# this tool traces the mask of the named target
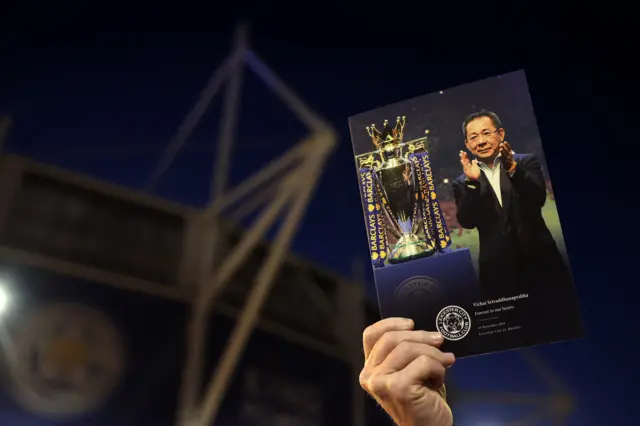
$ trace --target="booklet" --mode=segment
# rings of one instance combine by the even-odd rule
[[[441,349],[462,357],[582,337],[584,330],[555,202],[524,71],[518,71],[407,100],[353,116],[349,120],[368,243],[382,317],[404,317],[414,319],[417,328],[440,332],[446,340]]]

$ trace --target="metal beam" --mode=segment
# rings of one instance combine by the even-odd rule
[[[296,188],[295,183],[299,176],[295,173],[287,178],[280,188],[277,195],[264,210],[256,222],[243,236],[241,240],[231,251],[225,258],[225,261],[219,265],[219,269],[215,271],[215,275],[209,278],[207,282],[207,287],[203,289],[199,302],[204,312],[209,312],[216,296],[221,292],[238,269],[247,259],[251,252],[258,244],[275,222]]]
[[[319,144],[320,148],[308,152],[306,160],[302,162],[279,183],[275,196],[256,221],[230,253],[225,256],[225,262],[214,267],[209,261],[215,258],[200,258],[204,266],[203,275],[208,272],[214,276],[202,276],[206,283],[200,290],[194,306],[192,320],[190,324],[187,361],[185,368],[181,410],[183,415],[191,416],[196,409],[200,385],[199,379],[202,371],[204,348],[203,342],[207,335],[208,319],[215,299],[236,272],[246,260],[249,254],[261,240],[281,212],[294,197],[297,190],[304,195],[299,185],[305,185],[312,189],[326,157],[332,148],[334,139],[333,134],[325,135]],[[256,319],[248,318],[249,329],[246,324],[235,335],[235,343],[227,359],[236,359],[235,352],[242,351],[249,333],[253,328]],[[201,233],[207,246],[211,248],[213,240],[206,237],[208,231],[213,233],[220,224],[215,216],[212,221],[207,217],[201,220]],[[291,238],[285,234],[287,240],[285,249],[281,254],[277,254],[272,247],[269,253],[270,257],[276,256],[276,262],[272,267],[276,272],[284,260]],[[218,393],[226,391],[226,378],[224,383],[215,385]],[[270,288],[275,272],[267,276],[269,281],[265,284],[267,293]],[[297,225],[290,216],[284,223],[289,226]],[[221,371],[233,371],[234,365],[229,366],[227,362]],[[203,247],[203,253],[213,254],[207,247]],[[248,303],[262,304],[263,300],[251,302],[251,298]],[[311,179],[304,176],[310,172],[314,173]],[[216,401],[211,406],[213,410],[217,410]],[[303,146],[310,147],[309,142],[303,142]],[[246,307],[243,313],[248,311]],[[256,198],[261,196],[257,193]],[[240,319],[244,318],[241,314]]]
[[[13,263],[41,268],[54,272],[108,285],[125,290],[166,298],[181,302],[191,302],[194,297],[192,289],[177,286],[171,287],[155,282],[145,280],[73,262],[66,261],[28,251],[16,249],[0,245],[0,260]]]
[[[314,190],[325,159],[335,142],[333,135],[326,133],[316,136],[315,156],[300,166],[300,175],[295,189],[299,190],[297,198],[293,201],[291,209],[284,219],[281,229],[275,239],[268,256],[258,274],[253,288],[242,313],[230,338],[206,393],[201,409],[201,425],[208,425],[213,423],[238,361],[257,320],[259,314],[273,284],[273,280],[287,253],[293,236],[296,231],[305,209]],[[285,194],[289,193],[292,188],[282,188]]]
[[[223,249],[222,244],[226,243],[226,239],[221,238],[218,220],[213,220],[208,227],[206,222],[200,221],[200,253],[196,256],[200,261],[194,266],[199,268],[197,297],[192,308],[188,328],[186,362],[184,368],[182,386],[179,405],[182,415],[191,416],[198,402],[201,391],[201,379],[203,372],[205,346],[204,342],[208,333],[209,318],[208,311],[200,308],[199,303],[204,289],[218,265],[213,261]],[[224,75],[228,79],[224,99],[218,139],[218,148],[214,161],[210,186],[210,203],[222,197],[226,186],[232,144],[235,133],[242,84],[243,60],[247,46],[247,26],[241,25],[236,31],[232,58]],[[224,80],[219,83],[214,74],[211,90],[205,92],[209,97],[204,99],[205,106],[200,108],[203,113]],[[182,139],[176,139],[174,146],[176,153],[186,142],[188,134]]]
[[[289,150],[246,179],[236,187],[225,193],[223,197],[215,200],[206,207],[203,216],[206,220],[214,221],[216,217],[226,209],[234,205],[249,196],[255,191],[264,186],[272,182],[276,177],[297,166],[304,156],[309,151],[310,145],[308,140],[303,141]]]
[[[220,129],[218,137],[218,148],[213,169],[213,173],[210,191],[210,200],[214,200],[222,195],[227,183],[232,143],[235,134],[243,77],[243,61],[246,54],[247,46],[247,34],[248,30],[246,25],[240,25],[236,31],[235,40],[235,56],[242,58],[230,73],[223,105]]]
[[[329,298],[309,271],[305,269],[297,268],[297,275],[299,278],[299,285],[312,305],[323,317],[328,319],[336,317],[339,313],[334,301]],[[337,333],[335,338],[339,339],[339,335]]]
[[[233,223],[240,224],[242,220],[262,206],[266,204],[276,196],[278,188],[274,185],[270,185],[250,199],[235,208],[226,215]]]
[[[147,184],[147,191],[153,191],[163,175],[171,165],[176,156],[183,147],[191,134],[208,108],[213,98],[227,79],[231,72],[235,71],[242,60],[243,52],[235,50],[213,74],[204,90],[201,92],[199,100],[181,124],[178,131],[170,141],[161,158],[151,175]]]
[[[331,126],[308,106],[292,89],[269,68],[263,60],[261,60],[255,52],[248,50],[245,60],[247,64],[273,92],[276,95],[288,106],[291,112],[295,114],[299,120],[307,126],[310,132],[316,132],[321,133],[331,128]]]
[[[208,324],[210,311],[213,307],[213,300],[221,290],[226,282],[246,258],[251,247],[255,246],[284,206],[292,194],[291,187],[284,185],[278,197],[274,199],[270,207],[261,218],[260,223],[250,230],[251,235],[244,235],[240,244],[227,259],[236,259],[233,269],[223,269],[218,265],[209,269],[209,273],[203,282],[204,286],[199,289],[199,296],[194,303],[190,348],[188,361],[192,364],[186,368],[192,375],[190,383],[193,401],[195,402],[195,395],[200,393],[200,380],[202,375],[204,350],[205,345],[203,343],[207,335]],[[205,265],[211,265],[210,261],[215,259],[203,259]],[[221,277],[221,273],[226,273],[228,278]],[[195,409],[198,402],[193,405],[191,409]],[[230,263],[226,261],[222,266],[226,266]],[[206,253],[216,253],[211,250]],[[221,225],[216,222],[215,227]],[[207,238],[206,242],[213,242]],[[209,276],[213,272],[213,277]]]
[[[328,343],[322,339],[318,339],[304,332],[294,330],[281,322],[262,317],[256,327],[256,328],[282,340],[295,345],[300,345],[316,353],[345,362],[349,362],[344,351],[332,344]],[[228,303],[220,300],[216,305],[214,312],[224,315],[236,321],[243,311],[243,309],[233,306]]]
[[[162,159],[151,178],[150,187],[157,182],[168,167],[205,111],[213,96],[226,81],[228,83],[219,133],[217,153],[210,190],[211,199],[198,222],[201,238],[198,255],[189,257],[198,259],[198,265],[192,266],[200,271],[200,285],[194,301],[192,317],[189,326],[187,355],[180,398],[180,412],[179,424],[199,424],[198,419],[208,424],[214,419],[236,363],[258,318],[258,314],[273,284],[273,279],[284,260],[294,234],[321,172],[325,160],[333,148],[336,138],[332,129],[316,114],[254,54],[247,49],[246,27],[240,27],[237,32],[233,53],[223,66],[214,73],[201,98],[165,151]],[[240,94],[242,70],[245,61],[273,91],[311,131],[311,136],[233,189],[226,192],[226,186]],[[292,204],[267,258],[264,262],[217,371],[212,380],[201,410],[197,410],[204,341],[210,313],[216,298],[256,245],[262,242],[263,237],[289,203]],[[240,242],[221,260],[214,250],[218,245],[221,229],[219,214],[238,203],[242,203],[239,214],[243,215],[264,203],[268,203],[253,226],[245,232]],[[264,193],[274,194],[270,201],[265,198]],[[250,195],[261,188],[260,193]],[[272,182],[279,177],[279,182]]]

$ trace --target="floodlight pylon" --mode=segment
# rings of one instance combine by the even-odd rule
[[[192,306],[182,387],[180,393],[178,425],[209,425],[215,420],[231,378],[274,282],[275,277],[289,250],[292,241],[329,156],[337,140],[335,131],[279,78],[247,45],[247,26],[240,26],[236,34],[235,45],[229,57],[213,75],[195,107],[180,127],[177,134],[170,142],[150,179],[148,188],[152,189],[170,165],[205,112],[212,99],[223,85],[227,84],[218,139],[218,144],[210,190],[210,202],[203,210],[197,221],[199,241],[195,241],[198,261],[199,283]],[[228,190],[226,186],[242,84],[243,69],[245,65],[252,69],[308,128],[309,135],[278,159],[251,176],[235,188]],[[210,313],[216,299],[253,250],[279,218],[283,218],[282,223],[258,272],[244,307],[202,398],[200,398],[200,381],[203,371],[204,342]],[[222,258],[216,249],[223,241],[219,218],[222,213],[233,216],[228,210],[237,207],[237,215],[243,215],[266,202],[265,207],[253,225],[249,227],[235,247],[231,248]],[[268,200],[262,195],[268,190],[274,196]],[[261,187],[264,191],[255,193]]]

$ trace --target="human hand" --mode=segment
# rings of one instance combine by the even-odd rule
[[[476,181],[480,179],[481,171],[479,167],[476,159],[470,161],[466,152],[460,151],[459,155],[461,164],[465,175],[468,179],[472,181]]]
[[[504,141],[499,146],[499,153],[504,169],[508,172],[514,172],[516,165],[516,163],[513,157],[513,151],[508,142]]]
[[[451,409],[438,391],[443,386],[446,369],[455,362],[454,354],[441,352],[438,348],[443,343],[443,338],[439,333],[413,330],[414,324],[412,320],[401,318],[387,318],[368,327],[363,334],[363,344],[365,356],[365,365],[360,374],[360,384],[382,407],[399,426],[451,426],[453,421]]]

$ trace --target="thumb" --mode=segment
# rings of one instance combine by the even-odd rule
[[[472,162],[473,166],[477,166],[478,164],[478,163],[477,159],[476,159],[472,160]]]

